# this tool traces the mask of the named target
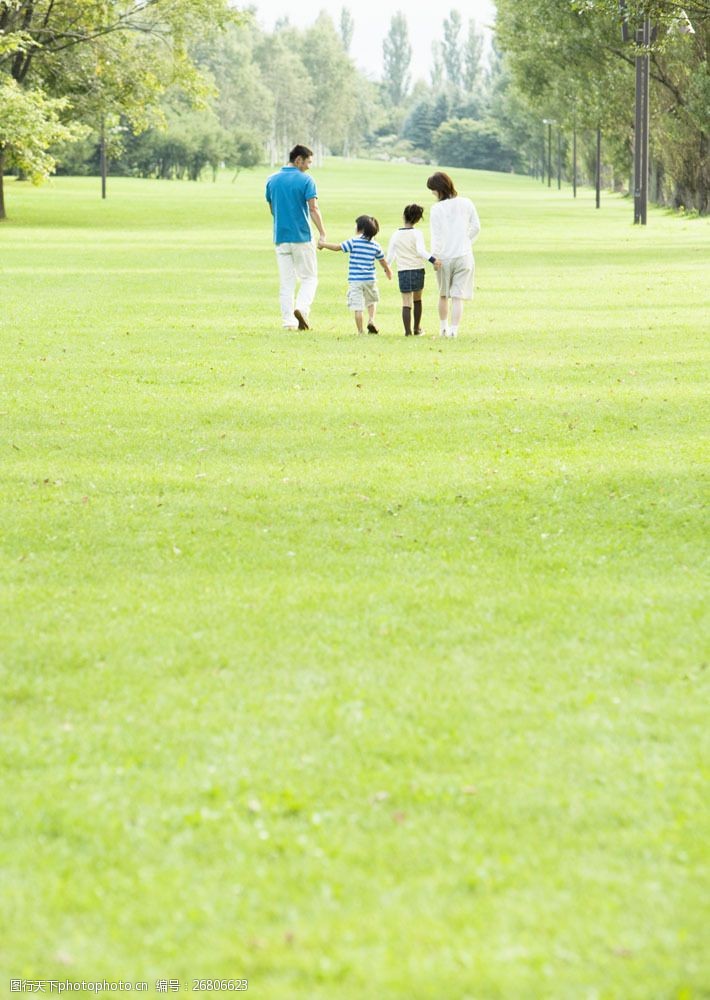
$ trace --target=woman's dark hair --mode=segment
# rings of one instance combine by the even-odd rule
[[[365,215],[360,215],[355,221],[357,232],[361,233],[366,239],[371,240],[376,236],[379,231],[379,223],[375,218]]]
[[[296,158],[301,157],[304,159],[313,156],[313,152],[309,148],[304,145],[295,145],[289,154],[289,163],[295,163]]]
[[[413,225],[420,221],[424,213],[423,207],[417,204],[406,205],[403,213],[403,217],[406,222]]]
[[[435,172],[427,181],[427,187],[438,195],[440,201],[446,200],[457,196],[457,192],[450,176],[443,172]]]

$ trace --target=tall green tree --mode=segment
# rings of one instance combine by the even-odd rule
[[[264,42],[264,35],[253,20],[249,19],[244,23],[230,26],[215,38],[200,39],[191,50],[192,56],[201,70],[209,75],[215,90],[214,106],[220,123],[224,129],[231,133],[262,135],[265,145],[271,129],[274,115],[274,96],[264,77],[257,53]],[[262,63],[269,58],[265,53]]]
[[[415,148],[428,151],[431,145],[432,135],[436,128],[431,100],[425,100],[416,104],[405,119],[402,130],[402,137],[412,143]]]
[[[473,93],[478,87],[480,83],[482,68],[483,36],[478,31],[474,20],[470,19],[468,23],[468,32],[463,51],[463,87],[469,93]]]
[[[444,39],[443,44],[443,60],[447,78],[450,84],[457,89],[462,86],[462,55],[461,40],[462,20],[460,12],[453,8],[443,22]]]
[[[320,162],[324,147],[343,144],[346,138],[357,84],[357,73],[354,65],[343,49],[342,42],[329,15],[323,11],[303,37],[301,58],[312,82],[313,92],[312,104],[311,135],[317,157]]]
[[[343,47],[346,52],[350,51],[354,30],[354,20],[351,11],[346,7],[341,8],[339,26]]]
[[[469,119],[462,118],[444,122],[435,132],[433,139],[434,152],[440,162],[447,165],[489,170],[506,171],[514,169],[518,162],[517,151],[506,146],[505,141],[495,123],[490,120],[481,122]]]
[[[384,90],[392,106],[399,107],[408,93],[410,84],[410,69],[412,54],[412,49],[409,39],[408,25],[404,14],[399,10],[391,19],[389,31],[383,42],[383,62],[384,66],[383,79]]]
[[[303,142],[306,135],[310,140],[313,111],[314,88],[299,50],[299,36],[293,29],[286,28],[264,38],[255,51],[255,60],[260,69],[262,79],[270,94],[271,114],[267,142],[270,163],[286,162],[288,150],[297,142]]]
[[[75,124],[66,125],[61,122],[60,115],[67,105],[66,99],[50,99],[40,90],[21,88],[13,78],[0,76],[0,219],[6,218],[3,181],[5,163],[21,169],[31,180],[38,182],[50,174],[55,167],[55,159],[47,150],[58,143],[70,141],[81,136],[85,130]]]
[[[440,89],[443,84],[444,78],[443,46],[440,41],[434,40],[431,45],[431,52],[432,56],[430,74],[431,88],[436,91]]]
[[[514,83],[538,117],[555,118],[569,129],[575,120],[580,127],[602,127],[606,145],[619,171],[629,175],[631,166],[634,119],[634,46],[623,42],[618,4],[605,0],[547,0],[543,7],[535,0],[498,0],[497,41],[506,53]],[[644,16],[650,16],[655,30],[651,57],[651,154],[654,164],[656,196],[708,212],[708,122],[710,118],[710,86],[708,82],[709,17],[706,0],[696,0],[685,8],[693,14],[694,35],[679,31],[680,4],[662,0],[626,0],[626,15],[632,30]]]
[[[0,0],[0,82],[14,81],[18,85],[55,100],[72,97],[73,110],[65,103],[60,113],[93,119],[92,124],[110,114],[123,114],[137,127],[144,127],[149,109],[157,107],[166,90],[177,82],[193,94],[204,96],[203,83],[189,55],[189,41],[213,29],[221,29],[236,16],[226,0],[171,0],[170,4],[153,0],[23,0]]]

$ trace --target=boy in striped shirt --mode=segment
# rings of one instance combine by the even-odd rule
[[[379,231],[379,224],[373,217],[362,215],[355,220],[356,230],[355,237],[340,244],[328,243],[321,238],[317,248],[349,253],[347,306],[353,312],[358,334],[363,334],[363,317],[366,306],[368,314],[367,333],[376,334],[380,333],[374,322],[379,295],[375,274],[375,261],[379,260],[388,279],[392,280],[392,271],[379,244],[373,240]]]

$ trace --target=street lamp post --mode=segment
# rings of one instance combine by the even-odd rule
[[[107,154],[105,128],[105,118],[102,114],[100,126],[100,163],[101,185],[101,195],[102,199],[106,199],[107,174]]]
[[[596,141],[596,158],[595,177],[596,199],[596,208],[599,209],[601,204],[601,128],[598,124],[597,128]]]
[[[642,23],[635,28],[634,39],[637,49],[635,61],[636,80],[634,142],[634,224],[647,225],[647,215],[649,164],[649,105],[650,47],[655,35],[648,17],[644,16]],[[622,40],[627,43],[631,38],[628,16],[627,0],[618,0],[619,11],[621,18]]]
[[[576,116],[573,131],[573,197],[577,198],[577,141],[576,120]]]
[[[649,48],[651,41],[651,27],[649,18],[644,18],[643,24],[636,32],[636,42],[638,50],[635,62],[636,66],[636,93],[634,159],[634,224],[647,225],[648,182],[649,172],[649,73],[650,65]]]
[[[552,165],[552,126],[556,124],[555,120],[547,119],[543,119],[543,124],[547,125],[548,129],[548,139],[547,162],[548,183],[548,187],[551,187]]]
[[[540,162],[540,174],[542,178],[543,187],[545,183],[545,134],[543,131],[542,136],[542,159]]]

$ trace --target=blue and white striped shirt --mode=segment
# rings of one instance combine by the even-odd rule
[[[348,274],[348,282],[370,282],[375,280],[375,260],[383,259],[385,255],[379,244],[373,240],[369,240],[361,235],[340,244],[340,250],[350,254]]]

